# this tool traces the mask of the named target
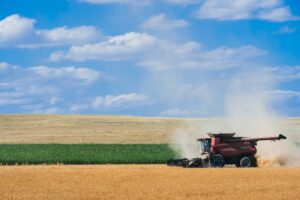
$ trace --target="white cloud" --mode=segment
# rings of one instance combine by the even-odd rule
[[[107,61],[122,60],[134,60],[139,66],[146,67],[152,70],[181,69],[193,69],[212,70],[243,66],[248,62],[248,66],[252,63],[251,58],[261,57],[267,54],[266,51],[251,45],[246,45],[235,48],[221,47],[210,50],[203,50],[200,43],[192,41],[186,43],[180,44],[157,38],[145,33],[139,33],[131,32],[123,35],[111,37],[110,39],[104,42],[80,46],[73,46],[66,51],[57,51],[52,53],[49,58],[50,61],[56,61],[64,59],[76,61],[95,60],[103,60]]]
[[[268,91],[266,92],[270,101],[271,101],[276,105],[282,106],[283,105],[287,102],[292,101],[290,100],[295,101],[295,100],[299,102],[300,102],[300,93],[299,91],[289,90],[283,90],[277,89],[279,90],[274,90]]]
[[[35,66],[37,67],[32,67],[27,70],[30,70],[35,74],[39,76],[44,79],[45,78],[51,79],[56,78],[66,78],[68,77],[79,81],[83,81],[85,83],[91,83],[99,79],[102,75],[103,74],[98,71],[92,70],[93,69],[83,68],[79,68],[71,66],[71,67],[52,68],[44,66]]]
[[[15,106],[15,111],[27,113],[43,113],[47,114],[64,113],[75,113],[90,112],[94,113],[105,112],[110,112],[111,110],[126,109],[147,104],[149,99],[149,97],[143,94],[135,93],[130,93],[111,95],[98,96],[94,94],[94,88],[101,89],[100,81],[106,81],[107,75],[99,71],[88,68],[69,66],[71,67],[56,67],[40,66],[26,67],[16,66],[6,63],[0,63],[0,66],[3,66],[3,70],[0,70],[0,107],[6,107]],[[8,71],[10,76],[6,76]],[[92,89],[91,93],[87,92]]]
[[[78,26],[80,27],[71,28],[65,27],[61,27],[48,30],[41,30],[36,33],[46,40],[47,41],[54,44],[74,44],[87,43],[95,41],[99,39],[100,33],[95,27],[89,26]]]
[[[52,29],[44,30],[43,29],[39,30],[34,28],[35,20],[29,18],[23,17],[17,14],[9,16],[0,21],[0,46],[9,47],[32,48],[36,48],[46,46],[61,45],[84,44],[91,42],[99,41],[101,37],[101,32],[94,27],[90,26],[82,26],[70,28],[66,27],[60,27]]]
[[[284,6],[283,7],[275,8],[270,10],[262,11],[257,15],[258,20],[259,19],[271,21],[277,22],[281,22],[293,20],[299,19],[298,17],[294,17],[291,12],[289,8],[290,7]]]
[[[263,50],[251,45],[246,45],[236,48],[220,47],[216,49],[203,53],[203,60],[207,60],[209,64],[211,61],[216,62],[224,63],[224,64],[228,63],[230,65],[231,62],[233,64],[240,61],[241,60],[249,58],[258,57],[263,56],[267,54],[267,51]]]
[[[270,94],[272,98],[279,99],[286,99],[296,97],[296,98],[300,98],[300,92],[291,90],[275,90],[267,92]]]
[[[300,66],[284,66],[280,67],[267,68],[265,69],[269,71],[273,74],[277,81],[286,82],[300,80]]]
[[[103,108],[112,107],[129,106],[135,104],[145,103],[148,99],[148,96],[140,94],[132,93],[128,93],[130,94],[123,94],[115,96],[109,95],[103,97],[101,96],[96,97],[94,101],[93,102],[93,107],[96,108]]]
[[[287,21],[299,19],[299,17],[295,17],[291,12],[288,6],[284,6],[282,0],[269,0],[265,1],[257,0],[243,0],[245,1],[237,0],[226,0],[222,1],[214,0],[204,0],[200,7],[196,13],[196,17],[200,19],[206,19],[229,20],[234,20],[253,19],[257,19],[270,21],[277,22]]]
[[[161,70],[179,68],[184,69],[191,68],[195,67],[198,63],[197,61],[198,53],[201,49],[201,45],[196,42],[190,42],[183,44],[178,44],[172,43],[165,41],[159,41],[156,46],[157,48],[150,51],[145,57],[145,58],[139,61],[139,65],[154,70]]]
[[[245,67],[251,65],[251,61],[250,58],[253,58],[263,56],[267,54],[267,52],[254,46],[248,45],[243,46],[236,48],[221,47],[211,50],[202,50],[199,43],[194,42],[190,42],[185,44],[179,45],[169,44],[157,51],[155,55],[151,55],[139,63],[142,66],[147,67],[154,70],[160,70],[176,68],[179,69],[190,69],[213,70],[221,70],[234,67]],[[248,65],[247,62],[244,61],[248,61]]]
[[[8,64],[4,62],[0,62],[0,71],[3,70],[7,69],[9,66]]]
[[[289,34],[293,33],[297,31],[297,28],[295,28],[287,26],[284,26],[280,27],[276,32],[275,30],[274,34]]]
[[[148,104],[149,102],[149,96],[143,95],[144,94],[132,93],[126,93],[128,94],[109,95],[101,96],[97,96],[91,99],[84,99],[83,101],[79,102],[73,103],[70,105],[68,110],[72,113],[84,112],[92,110],[93,112],[97,112],[101,111],[104,112],[122,109],[126,109],[139,106]]]
[[[9,16],[4,19],[0,21],[0,46],[3,45],[8,45],[6,44],[21,42],[22,40],[27,38],[34,33],[34,28],[33,28],[35,21],[35,20],[27,18],[22,17],[18,14],[14,14],[14,15]]]
[[[20,92],[0,92],[0,106],[7,105],[17,105],[29,103],[31,101],[30,98],[28,98],[24,97],[24,94]]]
[[[148,50],[155,42],[155,38],[145,33],[130,32],[123,35],[116,36],[112,37],[106,41],[101,43],[91,44],[80,46],[73,46],[65,53],[61,51],[56,52],[52,53],[49,59],[51,61],[56,61],[61,59],[65,59],[79,61],[83,61],[88,59],[101,60],[116,60],[129,59]]]
[[[99,81],[105,79],[106,75],[99,71],[80,67],[50,67],[44,66],[24,67],[11,65],[7,63],[1,63],[0,66],[5,66],[4,70],[0,70],[0,106],[16,105],[25,110],[31,112],[37,111],[41,113],[51,113],[55,111],[53,108],[65,103],[64,99],[70,95],[77,95],[77,93],[88,88]],[[8,72],[10,76],[6,76]]]
[[[0,77],[3,76],[0,82],[0,87],[8,86],[13,86],[18,84],[22,85],[26,80],[26,83],[42,82],[49,81],[66,81],[64,82],[70,81],[74,84],[79,84],[84,85],[91,84],[101,79],[107,80],[112,78],[111,77],[97,70],[89,69],[91,68],[77,67],[72,66],[64,67],[58,67],[36,66],[24,68],[22,67],[0,62]],[[28,88],[28,92],[38,90],[34,87]],[[9,74],[9,76],[5,75]],[[50,92],[50,90],[47,91]]]
[[[182,28],[187,26],[188,25],[187,21],[180,19],[168,19],[164,13],[154,16],[151,17],[142,24],[142,28],[152,30],[160,30],[158,31],[165,30],[171,30],[175,28]]]

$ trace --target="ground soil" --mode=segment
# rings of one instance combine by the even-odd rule
[[[38,166],[0,166],[0,199],[207,199],[229,199],[233,200],[250,199],[262,199],[266,200],[289,199],[299,199],[300,195],[300,168],[262,168],[240,169],[234,168],[212,169],[188,169],[173,167],[168,167],[164,165],[81,165],[75,166],[55,165],[47,166],[40,165]]]

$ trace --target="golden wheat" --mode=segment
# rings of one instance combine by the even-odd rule
[[[169,167],[162,165],[111,165],[93,166],[89,165],[79,166],[69,166],[58,165],[54,166],[4,166],[0,167],[0,195],[1,199],[208,199],[229,199],[233,200],[250,199],[262,199],[266,200],[289,199],[299,199],[300,195],[300,168],[267,168],[245,169],[228,168],[220,169],[187,169],[183,168]]]

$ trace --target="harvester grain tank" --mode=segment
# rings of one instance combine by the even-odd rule
[[[255,155],[257,152],[256,146],[258,141],[270,140],[273,141],[277,140],[286,139],[285,135],[280,135],[276,137],[261,137],[257,138],[239,137],[234,137],[235,133],[222,133],[216,134],[212,133],[208,133],[209,138],[201,138],[197,139],[198,144],[200,151],[200,156],[191,160],[186,158],[182,159],[170,160],[166,163],[170,166],[195,167],[222,167],[226,164],[234,164],[238,167],[256,167],[257,163]]]

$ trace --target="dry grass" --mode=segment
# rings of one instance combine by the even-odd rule
[[[140,117],[120,116],[83,115],[0,115],[0,143],[167,143],[169,136],[173,133],[176,128],[182,126],[182,121],[177,119],[149,118]]]
[[[139,117],[125,116],[82,115],[0,115],[0,143],[149,143],[169,143],[170,137],[177,128],[185,128],[193,122],[199,126],[215,122],[216,119],[190,119],[160,118]],[[287,128],[289,132],[294,132],[298,134],[300,123],[300,119],[286,119],[279,122],[283,126]]]
[[[226,169],[192,169],[174,168],[161,165],[113,165],[91,166],[87,165],[81,166],[57,166],[20,166],[10,167],[4,166],[0,167],[0,195],[1,199],[146,199],[229,199],[233,200],[250,199],[262,199],[266,200],[289,199],[299,199],[300,195],[300,168],[270,168],[248,169],[224,168]]]

